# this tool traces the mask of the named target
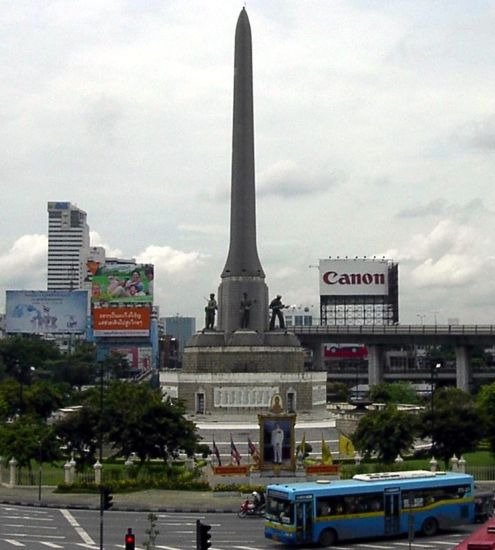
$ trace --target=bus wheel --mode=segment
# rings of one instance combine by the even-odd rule
[[[318,541],[321,547],[329,547],[335,544],[336,540],[337,540],[337,536],[336,532],[332,529],[327,529],[323,531],[320,534]]]
[[[438,531],[438,525],[437,520],[431,517],[426,519],[423,523],[422,528],[422,533],[426,536],[430,537],[435,535]]]

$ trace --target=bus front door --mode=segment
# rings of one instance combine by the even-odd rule
[[[384,535],[392,535],[400,533],[400,493],[399,489],[390,489],[384,493]]]
[[[310,542],[312,541],[313,528],[312,507],[312,501],[307,500],[305,501],[296,501],[295,506],[295,510],[296,532],[297,542],[301,543]]]

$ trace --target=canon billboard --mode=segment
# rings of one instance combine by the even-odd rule
[[[319,261],[320,293],[321,296],[345,296],[388,295],[388,271],[389,265],[386,261],[358,259],[354,260],[328,259]]]

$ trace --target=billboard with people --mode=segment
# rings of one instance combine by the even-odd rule
[[[92,288],[91,299],[92,303],[153,303],[153,295],[154,266],[151,264],[141,264],[111,265],[94,266],[92,270],[91,283]]]
[[[6,333],[43,334],[70,333],[85,333],[88,305],[88,292],[83,290],[69,291],[36,291],[6,290]]]

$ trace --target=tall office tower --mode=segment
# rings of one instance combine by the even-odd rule
[[[83,283],[87,274],[87,263],[90,249],[89,244],[89,227],[86,221],[86,213],[69,202],[48,202],[48,263],[47,290],[73,290],[83,288]]]

